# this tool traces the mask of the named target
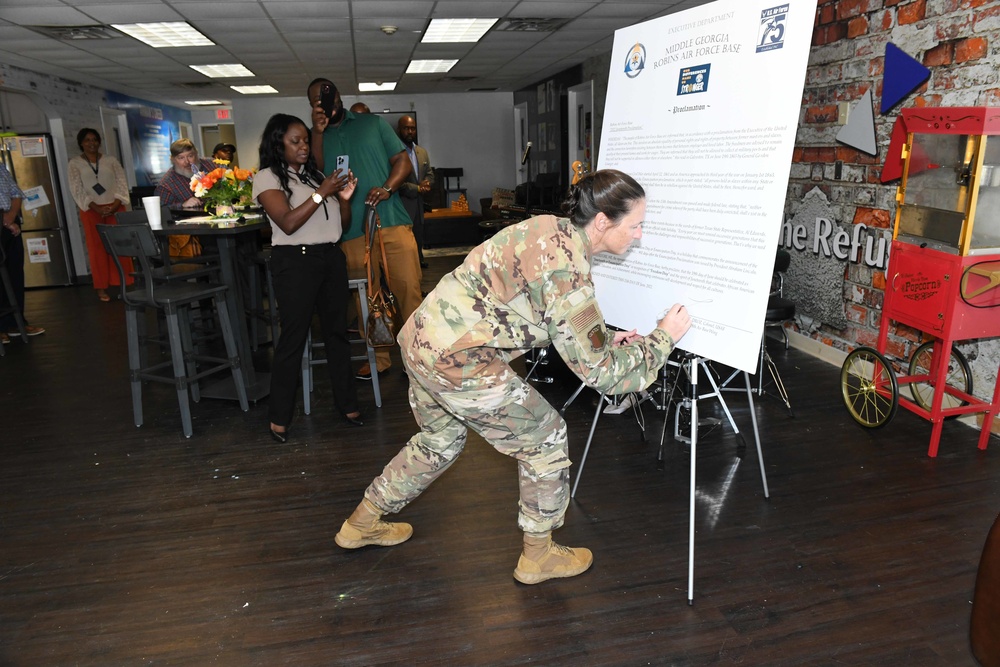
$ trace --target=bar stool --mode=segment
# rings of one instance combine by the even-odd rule
[[[210,283],[174,282],[163,284],[152,279],[152,259],[159,256],[160,250],[150,228],[145,225],[98,225],[97,230],[108,248],[118,270],[122,287],[121,296],[125,305],[131,390],[135,424],[138,428],[143,423],[142,398],[142,380],[173,384],[176,389],[184,436],[190,438],[193,432],[189,399],[200,401],[199,379],[227,369],[231,372],[241,409],[246,413],[249,409],[244,379],[225,300],[230,298],[227,286]],[[196,354],[193,349],[190,324],[190,306],[204,300],[211,300],[218,317],[227,359]],[[148,307],[164,311],[167,324],[170,360],[150,365],[142,363],[139,317]],[[126,289],[126,272],[121,257],[131,257],[139,280],[136,288]],[[168,367],[172,367],[172,376],[160,373]],[[198,363],[211,364],[199,370]]]
[[[250,334],[251,350],[258,351],[260,343],[259,338],[260,334],[259,327],[261,322],[265,323],[271,331],[271,345],[275,344],[278,338],[278,316],[276,302],[273,296],[273,279],[270,265],[271,255],[271,247],[266,247],[257,253],[253,262],[248,266],[249,276],[249,294],[247,310],[250,321]],[[264,275],[263,287],[260,275],[262,270]],[[267,300],[266,309],[264,303],[265,296]],[[265,295],[263,288],[267,288]]]
[[[311,394],[314,384],[314,375],[312,370],[314,366],[328,363],[326,358],[318,358],[314,356],[314,351],[325,347],[325,343],[313,343],[311,330],[306,341],[301,362],[303,395],[303,411],[308,416],[311,411]],[[350,343],[361,343],[366,347],[365,354],[351,356],[352,361],[358,361],[367,360],[372,371],[372,383],[376,407],[380,408],[382,404],[378,372],[373,372],[376,368],[375,351],[368,343],[363,329],[360,333],[361,337],[351,339]],[[367,281],[366,277],[349,278],[349,288],[357,290],[360,303],[359,328],[363,328],[368,316],[367,295]]]

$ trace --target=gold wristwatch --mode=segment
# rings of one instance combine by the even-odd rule
[[[322,204],[325,198],[316,191],[314,191],[311,195],[312,200],[317,204]]]

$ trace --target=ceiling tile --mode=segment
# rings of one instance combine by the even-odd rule
[[[116,24],[183,21],[184,17],[176,11],[165,5],[134,4],[130,1],[125,3],[92,5],[80,9],[96,21],[107,25]]]
[[[91,19],[81,12],[73,8],[65,6],[45,6],[13,7],[5,4],[0,5],[0,19],[23,25],[65,26],[86,25],[94,23]]]
[[[275,19],[306,19],[311,18],[322,19],[341,18],[350,18],[350,3],[345,0],[339,1],[330,0],[308,1],[262,0],[261,4],[268,15]]]
[[[352,12],[355,19],[362,18],[372,18],[383,20],[391,17],[412,18],[424,18],[428,16],[433,8],[434,2],[427,0],[351,0]]]

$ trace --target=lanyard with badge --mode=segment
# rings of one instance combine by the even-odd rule
[[[88,165],[94,173],[95,178],[99,178],[99,165],[100,157],[98,157],[96,163],[92,163],[88,160],[86,160]],[[106,190],[98,181],[92,187],[93,191],[98,195],[102,195]]]

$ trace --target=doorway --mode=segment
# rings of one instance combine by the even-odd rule
[[[123,167],[130,190],[137,185],[131,147],[130,136],[128,130],[126,113],[120,110],[100,107],[101,118],[102,150],[106,154],[116,158]]]
[[[201,141],[203,149],[200,155],[207,158],[211,159],[213,148],[220,143],[227,143],[236,146],[236,140],[235,125],[231,123],[226,124],[206,125],[199,125],[201,137]],[[233,165],[239,165],[238,150],[233,155]]]
[[[528,173],[528,165],[520,163],[525,152],[528,133],[527,128],[528,119],[527,102],[514,105],[514,145],[516,172],[516,176],[515,181],[518,185],[526,182]]]
[[[569,88],[567,92],[568,132],[567,139],[567,162],[570,166],[569,182],[573,183],[576,176],[588,173],[593,170],[593,80]],[[574,163],[579,163],[579,170],[573,168]]]

